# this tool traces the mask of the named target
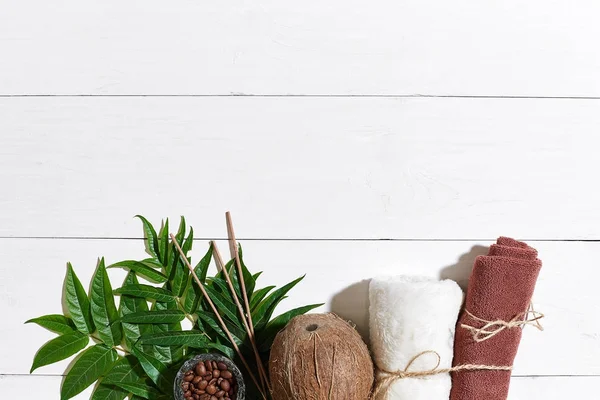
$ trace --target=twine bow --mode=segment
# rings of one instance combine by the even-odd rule
[[[524,327],[527,325],[533,325],[542,332],[543,328],[539,321],[540,319],[544,318],[544,314],[534,310],[532,303],[526,311],[517,315],[509,321],[499,320],[489,321],[478,317],[465,309],[468,316],[479,323],[484,325],[478,328],[467,324],[460,324],[461,327],[468,330],[472,333],[474,341],[478,343],[489,339],[493,337],[506,329],[510,329],[518,327]]]
[[[441,357],[439,353],[433,350],[429,350],[416,354],[408,363],[404,370],[394,371],[388,371],[378,367],[378,379],[373,394],[374,400],[381,391],[387,391],[391,385],[400,379],[411,378],[417,378],[453,372],[464,371],[477,371],[481,370],[496,371],[511,371],[513,366],[498,366],[488,365],[466,364],[456,366],[449,368],[440,368],[441,361]],[[410,370],[414,362],[420,358],[429,354],[434,355],[437,360],[434,367],[428,370],[414,371]]]

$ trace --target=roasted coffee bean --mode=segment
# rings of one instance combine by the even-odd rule
[[[233,376],[226,363],[209,360],[197,364],[193,369],[185,372],[181,386],[183,390],[185,400],[235,400],[237,385]]]
[[[209,385],[206,389],[206,391],[207,393],[212,395],[216,393],[217,392],[217,388],[213,385]]]
[[[229,381],[227,380],[223,380],[220,384],[221,389],[226,390],[224,391],[229,391],[229,390],[231,386]]]
[[[221,376],[226,379],[231,379],[233,376],[231,372],[227,370],[225,370],[221,372]]]
[[[195,371],[196,375],[202,376],[206,374],[206,368],[203,363],[198,363],[195,368]]]

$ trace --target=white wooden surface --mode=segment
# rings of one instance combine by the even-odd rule
[[[0,117],[4,127],[0,142],[0,184],[8,190],[0,192],[0,236],[139,237],[141,232],[130,219],[139,212],[156,220],[168,215],[185,215],[199,227],[198,234],[208,238],[225,236],[222,210],[232,209],[236,222],[246,227],[241,235],[248,238],[491,239],[503,233],[529,239],[599,239],[600,194],[596,189],[600,118],[600,101],[535,99],[225,98],[10,98],[0,99]]]
[[[510,400],[557,399],[574,398],[572,393],[583,393],[582,399],[594,399],[586,396],[595,396],[600,385],[600,377],[555,378],[539,377],[517,377],[512,380],[509,397]],[[52,394],[60,391],[61,378],[57,376],[35,376],[31,378],[19,375],[7,376],[0,376],[0,393],[9,398],[19,398],[23,392],[23,387],[27,385],[34,386],[37,393],[41,393],[40,399],[53,399]],[[92,392],[91,387],[75,399],[89,399]]]
[[[499,234],[531,240],[545,263],[534,298],[539,309],[547,314],[544,333],[527,328],[519,354],[509,399],[595,399],[600,381],[600,326],[597,317],[600,241],[600,193],[598,189],[600,112],[599,2],[490,0],[484,2],[427,0],[323,1],[146,1],[0,0],[0,311],[0,398],[18,398],[23,387],[36,387],[39,399],[57,400],[65,362],[27,374],[34,352],[51,334],[23,322],[31,317],[61,311],[60,296],[66,261],[71,261],[86,284],[99,255],[111,260],[143,256],[139,223],[131,218],[140,212],[154,221],[185,214],[200,238],[224,238],[223,211],[231,209],[251,267],[264,270],[263,284],[280,284],[306,272],[307,278],[280,309],[308,302],[327,302],[323,310],[333,310],[354,321],[361,332],[366,333],[366,279],[377,274],[419,274],[456,279],[464,286],[474,258]],[[196,256],[206,247],[203,239],[195,243]],[[112,279],[121,279],[120,271],[110,271]]]
[[[578,0],[575,8],[570,0],[487,0],[483,2],[464,0],[373,0],[295,1],[277,0],[225,0],[215,2],[184,0],[166,3],[160,0],[89,0],[61,0],[50,2],[35,0],[0,0],[0,45],[3,51],[0,66],[0,94],[218,94],[419,95],[600,96],[600,49],[598,45],[600,4],[595,0]]]

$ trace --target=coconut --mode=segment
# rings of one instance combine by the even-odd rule
[[[275,338],[271,351],[269,363],[273,400],[365,400],[369,398],[374,380],[373,363],[366,345],[355,329],[347,322],[333,314],[308,314],[295,317],[288,324]]]

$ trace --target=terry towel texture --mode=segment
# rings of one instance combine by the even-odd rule
[[[369,290],[370,306],[370,330],[371,346],[375,363],[378,369],[389,371],[400,371],[405,369],[412,358],[422,352],[432,350],[438,352],[441,358],[440,368],[450,368],[452,361],[455,326],[463,299],[462,289],[453,281],[449,280],[440,281],[423,278],[400,276],[394,277],[375,278],[371,281]],[[451,388],[451,379],[449,374],[439,374],[425,377],[411,377],[398,380],[391,384],[389,390],[380,392],[375,400],[448,400]],[[427,354],[416,360],[410,367],[410,371],[425,371],[434,368],[437,360],[433,354]]]
[[[500,320],[507,321],[528,310],[542,262],[537,258],[537,251],[526,244],[513,239],[501,237],[490,249],[488,255],[477,257],[469,282],[465,304],[465,309],[475,316],[488,321]],[[475,342],[471,332],[460,325],[464,324],[479,328],[482,324],[463,311],[457,324],[453,365],[474,364],[501,366],[512,366],[516,355],[522,332],[520,327],[506,329],[485,341]],[[452,385],[451,400],[506,400],[508,393],[511,371],[460,371],[452,374]]]

